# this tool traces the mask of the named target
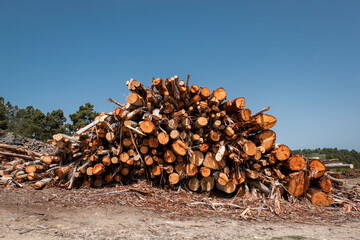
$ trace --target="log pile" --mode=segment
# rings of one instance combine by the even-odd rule
[[[35,181],[34,186],[37,190],[45,186],[45,184],[53,180],[51,172],[51,167],[56,167],[59,165],[57,163],[50,165],[51,164],[46,164],[51,157],[47,155],[38,153],[30,150],[25,147],[14,145],[9,145],[4,143],[0,143],[0,184],[5,186],[13,184],[19,187],[23,187],[22,183],[26,181]],[[59,157],[54,157],[59,163],[60,159]],[[50,167],[50,171],[46,171],[49,169]]]
[[[142,83],[133,79],[126,83],[130,92],[124,105],[110,98],[109,100],[117,106],[112,112],[100,114],[92,123],[76,132],[74,136],[68,136],[60,133],[53,136],[52,144],[59,148],[54,156],[41,157],[41,164],[30,164],[32,176],[25,169],[28,180],[41,179],[40,188],[53,179],[58,185],[68,188],[84,186],[100,187],[106,184],[119,183],[127,183],[141,179],[148,179],[159,185],[174,188],[182,187],[197,192],[208,192],[217,189],[228,194],[240,194],[248,191],[254,194],[263,194],[271,196],[297,197],[302,196],[308,197],[315,204],[328,205],[332,202],[331,191],[334,180],[338,185],[342,182],[325,171],[331,168],[331,163],[327,164],[315,159],[308,159],[292,153],[288,146],[276,143],[276,133],[270,129],[276,124],[277,118],[266,113],[270,107],[254,113],[245,106],[245,100],[242,96],[228,101],[225,89],[219,88],[211,92],[208,88],[189,84],[189,76],[186,82],[175,76],[164,80],[159,78],[153,79],[151,87],[146,88]],[[33,163],[40,160],[32,159]],[[50,173],[55,174],[51,178]]]

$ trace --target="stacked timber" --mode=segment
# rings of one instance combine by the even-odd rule
[[[160,78],[153,79],[151,87],[147,88],[140,82],[132,79],[126,83],[130,92],[124,105],[110,99],[116,106],[112,112],[99,114],[92,123],[76,132],[74,136],[68,136],[60,133],[53,136],[52,143],[58,147],[57,154],[46,161],[47,170],[55,167],[51,165],[55,162],[57,166],[52,172],[56,175],[54,179],[57,184],[70,189],[75,186],[87,186],[100,187],[106,184],[119,183],[128,183],[141,179],[148,179],[160,185],[175,188],[182,186],[192,191],[207,192],[217,189],[228,194],[247,191],[269,195],[276,193],[286,196],[306,196],[315,204],[327,205],[331,203],[331,188],[334,177],[326,173],[327,166],[319,160],[311,160],[292,153],[288,146],[276,143],[276,133],[270,129],[275,126],[277,119],[273,116],[266,113],[270,107],[254,113],[245,106],[245,98],[239,97],[228,101],[225,89],[221,88],[211,91],[207,88],[189,84],[189,76],[186,82],[175,76],[164,80]]]
[[[19,187],[22,187],[22,183],[26,181],[34,181],[34,187],[37,189],[44,187],[47,183],[53,180],[51,171],[46,171],[57,167],[60,160],[60,156],[55,156],[53,157],[45,154],[41,154],[30,150],[25,147],[14,145],[9,145],[4,143],[0,143],[0,185],[6,186],[10,184],[13,184]]]

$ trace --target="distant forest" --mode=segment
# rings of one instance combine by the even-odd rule
[[[293,150],[292,152],[293,154],[297,154],[302,155],[306,157],[318,157],[321,159],[329,159],[338,158],[340,162],[354,164],[355,169],[356,168],[360,168],[360,152],[358,152],[354,150],[341,149],[335,148],[316,148],[318,149],[313,149]]]
[[[71,122],[69,124],[64,114],[63,110],[59,109],[44,114],[42,111],[31,106],[24,108],[20,108],[17,106],[13,106],[8,100],[6,103],[4,98],[0,96],[0,129],[10,131],[22,136],[35,138],[39,140],[45,141],[52,138],[52,135],[58,133],[72,134],[78,129],[85,126],[89,123],[99,114],[94,110],[94,106],[88,102],[79,107],[78,111],[69,115]],[[350,150],[333,148],[313,149],[293,150],[292,153],[302,155],[306,157],[318,157],[322,159],[339,158],[339,161],[346,163],[352,163],[356,168],[360,168],[360,153],[354,150]]]
[[[27,137],[31,137],[40,140],[45,141],[51,138],[53,134],[59,133],[72,134],[78,129],[85,126],[93,120],[98,114],[94,109],[93,105],[89,103],[85,103],[82,107],[81,105],[75,113],[68,115],[72,123],[68,123],[63,111],[64,110],[58,109],[44,114],[42,111],[31,106],[27,106],[26,108],[20,108],[11,104],[8,100],[7,103],[4,98],[0,96],[0,128],[7,131],[14,132],[15,134]]]

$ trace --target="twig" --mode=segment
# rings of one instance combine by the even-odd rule
[[[107,100],[121,107],[124,107],[124,105],[117,102],[111,98],[110,98]]]
[[[255,117],[260,114],[269,110],[271,106],[271,105],[261,110],[253,115],[251,116],[254,117]]]
[[[115,194],[126,192],[131,191],[129,189],[126,189],[117,191],[110,192],[100,193],[93,194],[90,196],[98,196],[102,195]]]

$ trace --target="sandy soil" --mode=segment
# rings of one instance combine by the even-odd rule
[[[358,215],[351,215],[341,214],[341,208],[336,210],[340,214],[324,218],[313,215],[309,218],[289,218],[272,216],[270,212],[264,212],[254,220],[244,220],[238,216],[243,210],[227,212],[224,208],[211,209],[208,205],[189,206],[180,201],[187,201],[187,193],[173,194],[166,196],[166,191],[149,196],[140,194],[136,192],[122,191],[118,194],[109,194],[103,195],[103,192],[113,192],[118,189],[91,189],[67,191],[56,188],[47,188],[41,191],[36,191],[30,188],[22,189],[0,189],[0,239],[144,239],[341,239],[360,239],[360,219]],[[154,202],[152,198],[159,201],[158,205]],[[146,201],[148,205],[140,205]],[[176,195],[173,199],[167,197]],[[172,204],[181,198],[177,204]]]

